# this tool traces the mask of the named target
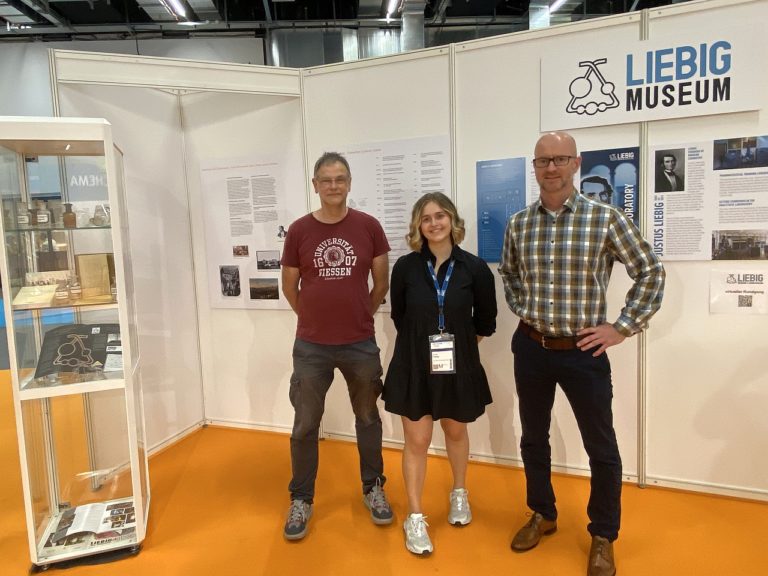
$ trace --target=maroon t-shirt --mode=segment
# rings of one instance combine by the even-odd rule
[[[320,223],[311,213],[291,223],[286,239],[281,264],[300,269],[300,293],[298,301],[298,321],[296,338],[314,343],[329,345],[348,344],[365,340],[374,336],[374,324],[370,309],[369,275],[373,258],[389,252],[390,248],[380,223],[372,216],[349,208],[345,219],[333,224]]]

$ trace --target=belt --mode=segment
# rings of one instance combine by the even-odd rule
[[[542,334],[524,322],[520,321],[518,328],[522,333],[526,335],[546,349],[562,351],[577,349],[577,342],[580,338],[573,336],[555,337]]]

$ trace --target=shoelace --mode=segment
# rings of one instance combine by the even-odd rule
[[[384,493],[380,486],[375,485],[370,492],[371,507],[377,509],[384,509],[388,508]]]
[[[463,511],[464,507],[468,504],[468,499],[465,493],[459,493],[451,492],[451,499],[458,511]]]
[[[593,557],[594,565],[597,566],[603,562],[603,555],[604,541],[598,541],[596,546],[595,553]]]
[[[530,519],[526,525],[528,527],[534,526],[537,522],[537,513],[530,513],[530,512],[526,514],[530,514]],[[543,516],[542,519],[543,521]]]
[[[303,503],[299,503],[299,501],[294,501],[291,507],[289,517],[289,522],[302,522],[306,519],[305,507]]]
[[[422,515],[420,518],[416,519],[409,518],[409,530],[417,537],[421,537],[426,533],[426,529],[429,525],[426,521],[426,516]]]

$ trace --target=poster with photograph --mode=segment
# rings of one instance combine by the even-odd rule
[[[635,225],[639,227],[638,195],[639,175],[639,147],[628,147],[603,150],[585,151],[581,153],[582,161],[580,172],[579,187],[580,193],[590,198],[614,206],[623,212]]]
[[[259,158],[226,159],[203,162],[201,169],[201,182],[205,220],[209,298],[212,308],[290,308],[281,295],[279,287],[281,252],[290,223],[307,212],[303,170],[289,169],[287,159]],[[252,297],[254,284],[270,286],[269,297]],[[297,159],[294,165],[301,165],[301,161]]]
[[[650,150],[654,163],[647,171],[648,182],[653,183],[652,200],[648,203],[652,242],[655,252],[665,260],[768,260],[768,180],[768,136],[745,135],[738,137],[660,147]]]

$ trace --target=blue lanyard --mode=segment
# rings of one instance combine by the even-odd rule
[[[431,260],[428,260],[428,269],[433,280],[437,295],[437,299],[439,311],[438,328],[441,334],[445,328],[444,308],[445,296],[450,278],[453,270],[455,261],[451,259],[441,288],[440,286]]]

